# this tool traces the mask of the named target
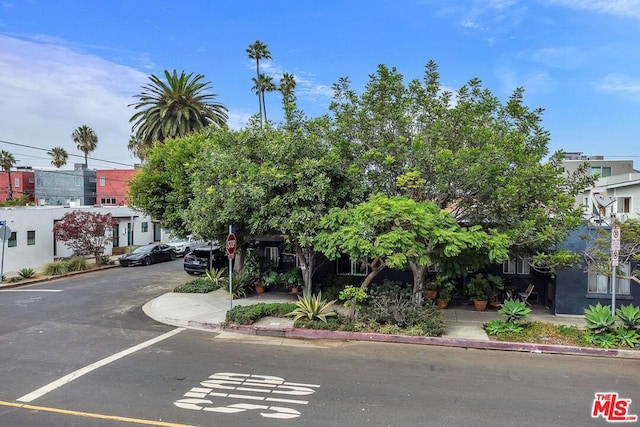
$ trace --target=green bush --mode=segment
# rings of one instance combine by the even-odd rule
[[[25,279],[33,277],[35,274],[35,270],[32,268],[24,268],[19,271],[19,275],[21,278],[25,278]]]
[[[57,260],[45,264],[42,269],[42,274],[49,276],[55,276],[62,275],[68,272],[68,267],[66,262],[62,260]]]
[[[19,282],[19,281],[23,280],[23,277],[19,276],[14,276],[10,278],[9,281],[11,283]]]
[[[70,259],[65,261],[68,271],[83,271],[88,269],[88,266],[87,259],[81,256],[75,256]]]
[[[294,310],[296,307],[295,303],[259,303],[254,305],[242,306],[237,306],[226,312],[226,321],[240,325],[249,325],[263,317],[271,316],[272,317],[283,317],[288,313]]]
[[[206,293],[211,292],[220,288],[225,285],[221,282],[216,282],[212,281],[205,277],[199,277],[188,282],[184,284],[178,286],[174,288],[173,292],[180,293]]]
[[[334,317],[329,319],[325,322],[318,320],[300,319],[294,322],[294,327],[304,329],[327,330],[334,331],[339,330],[343,328],[343,326],[339,319]]]
[[[114,259],[113,261],[109,255],[103,255],[99,258],[100,260],[100,264],[103,265],[112,265],[115,263]]]

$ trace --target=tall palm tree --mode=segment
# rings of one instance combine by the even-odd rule
[[[57,146],[46,153],[52,157],[51,164],[59,168],[67,164],[68,157],[68,153],[63,147]]]
[[[175,70],[171,73],[165,69],[166,82],[154,75],[149,76],[150,84],[142,86],[142,93],[133,97],[140,101],[131,105],[138,111],[131,117],[130,122],[135,122],[132,127],[134,140],[129,142],[129,149],[138,154],[151,147],[154,142],[163,142],[168,138],[177,138],[213,125],[224,127],[228,118],[227,107],[222,104],[213,101],[218,95],[204,92],[210,88],[211,83],[202,81],[203,75],[186,74],[183,70],[179,76]],[[136,144],[141,144],[142,151],[135,148]]]
[[[250,59],[255,60],[256,64],[256,77],[254,82],[258,82],[260,79],[260,68],[259,64],[261,59],[271,59],[271,54],[268,49],[267,45],[258,40],[257,40],[252,44],[250,44],[246,51]],[[262,117],[264,97],[263,97],[261,92],[258,92],[259,107],[260,121],[262,124]]]
[[[257,78],[252,78],[254,85],[251,89],[257,94],[260,101],[261,108],[260,115],[260,123],[267,122],[266,106],[264,94],[267,92],[275,91],[277,88],[273,81],[273,77],[264,74],[260,74]]]
[[[280,85],[279,90],[282,95],[282,99],[286,122],[290,122],[293,117],[293,112],[296,107],[295,104],[296,98],[294,92],[296,86],[296,82],[293,75],[289,73],[284,73],[280,80]]]
[[[88,166],[88,154],[96,149],[98,141],[98,137],[92,129],[86,125],[82,125],[73,132],[72,137],[73,141],[77,144],[77,148],[84,153],[85,161],[85,168],[89,167]]]
[[[13,154],[5,150],[0,150],[0,166],[8,175],[8,182],[9,184],[7,196],[7,200],[13,200],[13,193],[11,172],[11,168],[16,165],[17,162]]]

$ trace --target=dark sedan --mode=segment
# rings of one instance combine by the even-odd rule
[[[140,246],[128,254],[122,255],[119,259],[119,264],[123,266],[150,265],[150,264],[165,261],[170,261],[176,259],[176,249],[166,244],[150,244],[148,245]]]
[[[189,253],[184,256],[184,263],[183,261],[184,270],[189,274],[202,274],[211,268],[218,268],[226,266],[228,260],[217,245],[215,246],[208,245],[208,246],[203,245],[195,248]]]

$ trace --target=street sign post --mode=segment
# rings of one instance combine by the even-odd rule
[[[233,264],[232,260],[234,259],[235,255],[236,242],[236,238],[233,232],[232,225],[229,225],[229,232],[228,236],[226,240],[226,248],[228,256],[229,288],[230,309],[233,309],[233,280],[232,276]]]
[[[621,235],[620,226],[616,225],[611,228],[611,264],[612,268],[611,295],[611,307],[612,315],[615,315],[616,303],[616,270],[619,263],[619,255]]]

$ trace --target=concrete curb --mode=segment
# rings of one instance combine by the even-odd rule
[[[525,352],[535,354],[559,354],[580,356],[603,357],[640,360],[640,351],[620,349],[606,349],[586,347],[579,347],[545,344],[493,341],[489,341],[465,338],[433,337],[397,335],[386,334],[320,330],[275,326],[245,325],[229,324],[222,322],[208,322],[204,321],[172,319],[164,317],[154,310],[154,299],[143,306],[144,312],[151,318],[159,322],[175,326],[214,332],[230,331],[250,335],[297,339],[322,339],[348,341],[359,341],[400,343],[422,345],[433,345],[450,347],[505,351]]]
[[[68,272],[61,275],[53,276],[49,276],[41,277],[33,279],[23,279],[17,282],[11,283],[4,283],[0,284],[0,290],[9,289],[40,283],[47,282],[64,278],[82,274],[86,274],[100,271],[112,268],[119,267],[119,264],[113,264],[109,265],[104,265],[100,267],[85,270]]]

